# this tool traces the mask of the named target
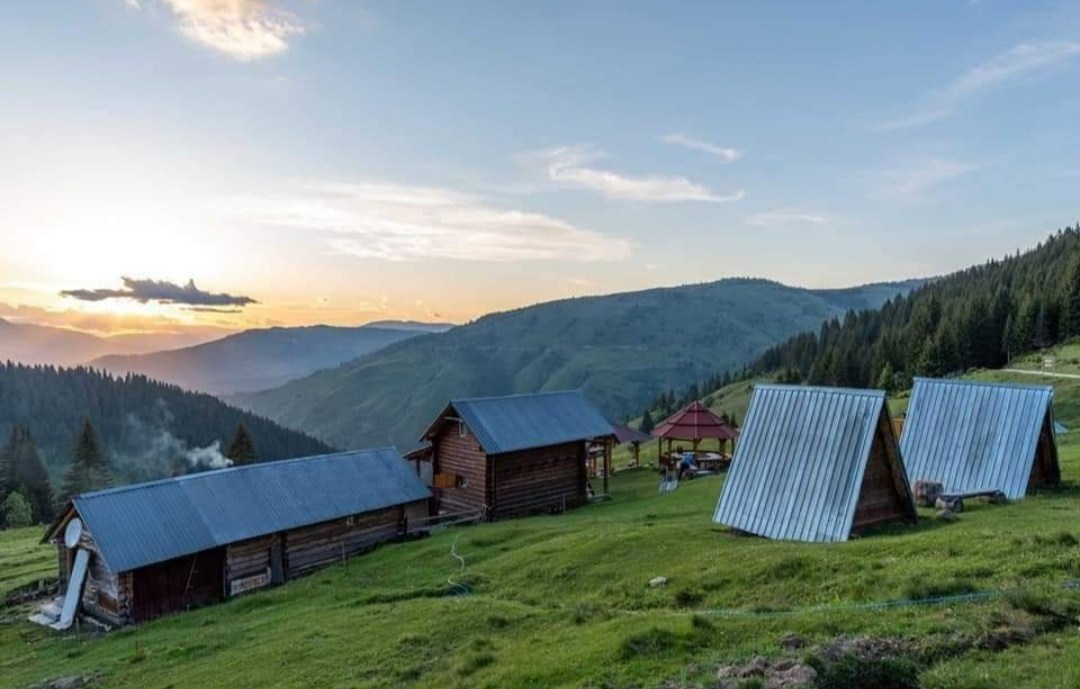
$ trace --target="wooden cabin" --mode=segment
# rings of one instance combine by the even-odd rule
[[[112,626],[136,623],[281,583],[405,535],[410,521],[427,518],[430,491],[394,449],[382,449],[340,453],[229,468],[83,494],[69,502],[42,540],[56,544],[65,607],[54,620],[39,620],[59,629],[67,627],[76,611]]]
[[[867,527],[894,521],[916,521],[916,511],[883,391],[772,385],[757,385],[754,390],[738,445],[713,520],[743,532],[776,539],[806,541],[843,541]]]
[[[1053,387],[1047,386],[917,378],[914,384],[901,440],[901,448],[910,479],[939,482],[949,494],[998,490],[1011,500],[1022,499],[1031,488],[1059,485],[1061,476],[1053,411]]]
[[[439,511],[445,513],[481,511],[486,519],[498,519],[535,513],[559,511],[584,504],[588,498],[590,486],[587,468],[590,446],[598,443],[604,447],[603,489],[606,493],[614,435],[610,424],[577,390],[482,398],[454,400],[436,417],[422,438],[430,443],[434,490]]]

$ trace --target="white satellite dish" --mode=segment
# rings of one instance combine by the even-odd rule
[[[82,521],[76,517],[71,520],[67,525],[64,535],[64,541],[67,548],[74,549],[79,543],[83,529]]]

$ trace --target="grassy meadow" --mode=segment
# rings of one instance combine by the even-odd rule
[[[43,534],[44,527],[31,527],[18,529],[0,530],[0,600],[4,599],[10,592],[23,586],[56,576],[56,559],[55,550],[38,544]]]
[[[710,522],[723,479],[719,475],[684,483],[673,494],[657,494],[655,474],[646,470],[620,472],[612,481],[613,499],[568,513],[449,530],[420,541],[390,546],[282,587],[110,634],[59,636],[24,622],[25,610],[6,610],[0,623],[0,686],[18,688],[55,676],[95,672],[102,687],[317,687],[664,688],[714,686],[717,665],[783,654],[779,640],[794,632],[819,645],[845,635],[904,638],[914,645],[921,687],[941,689],[1080,687],[1080,593],[1065,586],[1080,578],[1080,439],[1079,433],[1061,438],[1064,486],[1006,506],[971,504],[956,524],[939,523],[925,510],[917,527],[890,527],[843,544],[793,544],[734,536]],[[1060,385],[1056,412],[1065,423],[1080,428],[1080,380]],[[38,530],[0,535],[4,563],[35,547]],[[43,548],[39,566],[51,568],[52,553]],[[648,586],[657,575],[669,578],[666,587]],[[952,598],[985,594],[987,598],[970,602]],[[988,372],[977,377],[1004,379],[1006,374]],[[733,389],[724,398],[746,399]]]

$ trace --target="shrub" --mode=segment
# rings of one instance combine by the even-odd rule
[[[978,589],[969,579],[954,578],[950,580],[934,581],[927,580],[918,576],[910,581],[905,590],[906,597],[912,600],[925,600],[976,593]]]
[[[675,598],[676,605],[683,608],[688,608],[700,605],[704,599],[703,593],[696,589],[682,589],[676,593]]]
[[[13,490],[7,497],[0,506],[0,523],[9,528],[18,528],[31,526],[33,524],[30,505],[21,493]]]
[[[655,656],[671,652],[679,646],[679,637],[673,631],[653,627],[647,631],[629,636],[623,642],[621,648],[621,655],[624,660],[630,660],[640,656]]]
[[[881,689],[919,689],[918,669],[912,662],[902,659],[881,658],[877,659],[867,659],[848,654],[835,663],[827,664],[815,658],[810,663],[818,673],[816,685],[819,689],[864,689],[868,688]]]

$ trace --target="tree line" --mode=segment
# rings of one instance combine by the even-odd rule
[[[1028,252],[1020,252],[932,280],[906,295],[898,295],[879,308],[856,311],[825,321],[817,332],[801,333],[770,349],[744,369],[716,374],[676,395],[674,389],[661,392],[645,410],[642,426],[653,424],[689,402],[734,382],[769,375],[784,383],[883,389],[892,392],[910,388],[915,377],[940,377],[977,368],[1001,368],[1012,359],[1080,336],[1080,222],[1075,227],[1060,229]]]
[[[24,425],[13,425],[7,442],[0,451],[0,528],[22,527],[50,522],[69,500],[78,495],[111,487],[113,483],[108,461],[92,424],[88,419],[84,419],[75,438],[69,464],[64,472],[59,493],[55,492],[44,463],[40,456],[29,428]],[[237,466],[258,462],[253,438],[241,422],[237,429],[225,455],[231,465]],[[209,470],[212,466],[194,464],[183,473]]]
[[[241,463],[323,454],[333,449],[321,441],[227,405],[212,396],[190,392],[137,375],[118,377],[90,369],[8,364],[0,364],[0,429],[11,429],[0,453],[0,523],[49,522],[59,502],[73,495],[113,484],[122,485],[226,465],[226,460]]]
[[[905,296],[894,297],[879,309],[847,313],[843,318],[826,321],[817,333],[803,333],[766,352],[747,372],[755,376],[779,372],[789,382],[852,387],[876,387],[890,391],[909,389],[915,376],[939,377],[976,368],[1001,368],[1017,355],[1028,353],[1080,336],[1080,222],[1076,227],[1060,230],[1031,250],[939,278]]]

